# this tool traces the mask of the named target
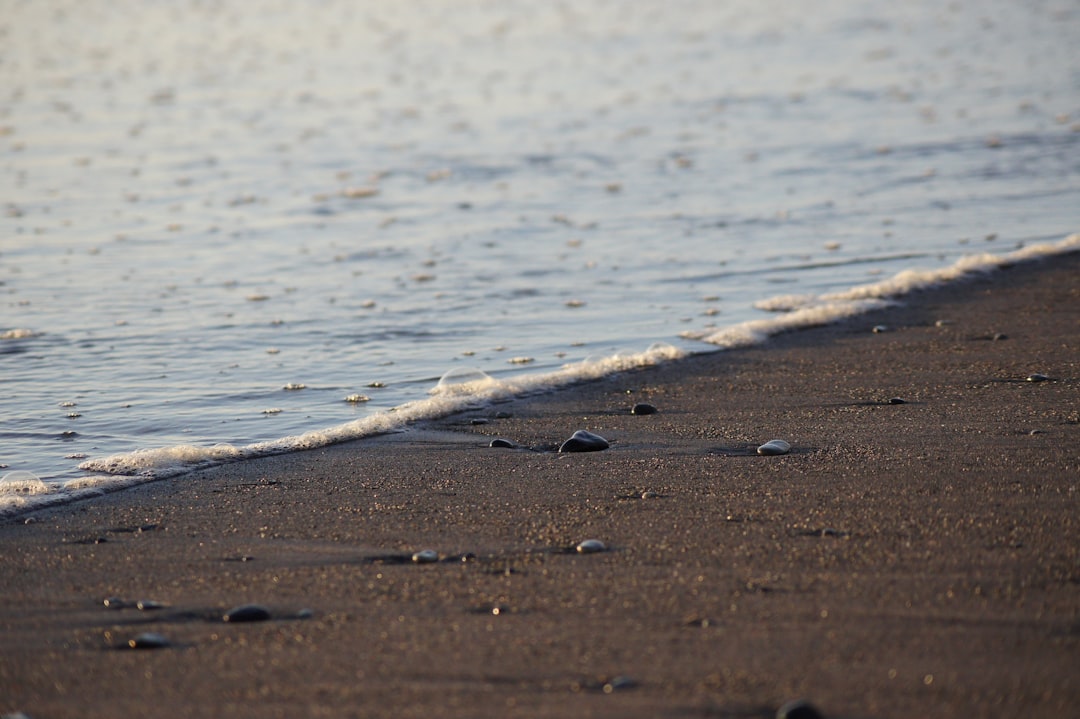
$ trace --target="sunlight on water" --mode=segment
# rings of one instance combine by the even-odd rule
[[[1080,13],[1074,2],[856,3],[705,2],[407,2],[15,2],[0,16],[0,373],[0,469],[32,472],[47,484],[92,493],[203,464],[392,431],[405,421],[459,407],[451,389],[464,382],[488,400],[720,346],[760,340],[785,326],[862,311],[889,296],[851,290],[955,271],[964,256],[1005,255],[1075,233],[1080,195],[1080,69],[1075,49]]]

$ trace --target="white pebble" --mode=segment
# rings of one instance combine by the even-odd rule
[[[773,439],[763,444],[757,448],[757,454],[765,456],[770,456],[783,455],[789,453],[791,448],[789,443],[780,439]]]
[[[576,552],[583,554],[597,553],[606,551],[607,547],[601,540],[595,539],[587,539],[576,545]]]

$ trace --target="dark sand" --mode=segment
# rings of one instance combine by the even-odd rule
[[[805,696],[830,717],[1080,716],[1080,255],[1076,254],[909,298],[907,306],[775,339],[768,346],[703,356],[453,418],[403,434],[229,466],[33,514],[33,522],[0,525],[0,710],[35,717],[770,717],[785,700]],[[493,436],[548,450],[580,428],[612,440],[608,451],[573,455],[486,447]],[[248,601],[269,606],[273,621],[230,625],[208,619]],[[144,631],[161,632],[174,646],[143,651],[109,649]],[[167,602],[162,611],[110,610],[101,601],[109,596]],[[756,457],[754,447],[775,436],[790,441],[794,451],[783,457]],[[446,560],[423,566],[397,560],[420,548],[436,548]],[[581,556],[566,549],[591,536],[610,544],[608,552]],[[631,404],[656,404],[659,415],[631,416]]]

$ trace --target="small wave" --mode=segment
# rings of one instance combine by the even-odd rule
[[[402,430],[408,425],[420,421],[435,419],[502,400],[534,394],[616,373],[653,365],[684,356],[684,351],[665,343],[658,343],[639,353],[623,353],[566,365],[555,371],[496,379],[479,370],[457,369],[448,372],[429,393],[429,397],[400,405],[390,410],[332,427],[269,441],[240,446],[221,444],[208,447],[184,445],[138,450],[85,461],[78,466],[82,470],[127,478],[131,481],[147,481],[172,477],[200,469],[235,461],[322,447],[334,444]],[[55,490],[62,491],[73,484],[69,483]],[[84,488],[89,485],[82,479]]]
[[[718,331],[684,332],[681,336],[726,348],[732,348],[759,344],[777,334],[836,322],[895,304],[897,298],[911,293],[986,274],[1002,267],[1062,254],[1080,251],[1080,234],[1073,234],[1056,243],[1036,244],[1001,255],[986,253],[964,257],[948,267],[935,270],[907,270],[883,281],[854,287],[845,291],[820,295],[788,295],[778,296],[756,303],[758,309],[782,313],[775,317],[747,321]]]

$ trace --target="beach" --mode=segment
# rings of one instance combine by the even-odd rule
[[[908,296],[902,305],[832,325],[778,336],[761,346],[705,354],[412,426],[405,432],[223,466],[25,515],[1,525],[0,711],[35,717],[213,716],[454,717],[770,717],[787,701],[803,698],[828,717],[1070,716],[1080,700],[1080,495],[1080,253],[1071,253]],[[555,451],[577,429],[607,438],[610,449],[582,454]],[[225,612],[250,603],[267,609],[266,621],[222,622]],[[760,457],[756,447],[773,438],[789,442],[790,454]],[[127,649],[143,633],[160,634],[161,648]],[[588,538],[602,541],[603,551],[583,554],[574,548]],[[439,561],[413,562],[413,553],[434,549]],[[631,414],[640,402],[655,406],[656,414]],[[499,437],[516,448],[489,447]]]

